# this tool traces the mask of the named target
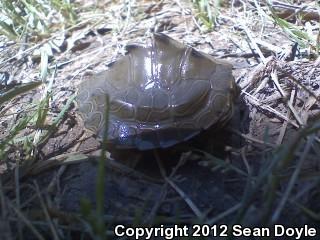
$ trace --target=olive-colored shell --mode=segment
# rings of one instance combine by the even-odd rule
[[[106,95],[109,95],[110,102],[109,107],[108,140],[118,146],[128,148],[134,147],[143,150],[155,148],[165,148],[189,139],[201,131],[211,126],[220,127],[232,116],[236,87],[232,73],[232,66],[224,61],[217,60],[207,54],[199,52],[192,48],[184,45],[163,34],[158,33],[153,35],[151,46],[147,47],[135,45],[129,45],[127,54],[111,64],[108,70],[98,73],[93,77],[82,82],[78,87],[77,103],[86,128],[94,132],[102,138],[105,125]]]

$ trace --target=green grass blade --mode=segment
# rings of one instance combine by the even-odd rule
[[[31,82],[29,83],[21,84],[21,85],[13,87],[13,88],[0,95],[0,106],[4,103],[14,98],[31,90],[34,89],[42,84],[41,82]]]

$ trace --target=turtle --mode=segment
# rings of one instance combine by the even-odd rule
[[[78,85],[76,101],[80,115],[86,129],[95,133],[98,139],[102,139],[105,131],[109,143],[119,148],[135,148],[139,150],[147,150],[159,148],[167,148],[190,139],[208,128],[221,128],[231,119],[234,110],[235,100],[238,94],[238,88],[232,73],[232,65],[225,61],[216,59],[210,55],[183,44],[163,33],[154,33],[151,38],[151,44],[146,46],[135,44],[126,45],[126,54],[108,65],[108,69],[98,73],[89,78],[85,79]],[[106,108],[107,96],[109,100]],[[106,124],[106,115],[109,119]]]

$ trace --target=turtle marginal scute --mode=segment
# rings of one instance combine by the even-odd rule
[[[105,125],[109,125],[108,134],[108,140],[118,147],[133,148],[144,150],[155,148],[165,148],[189,139],[193,137],[203,130],[213,126],[217,128],[227,122],[232,116],[237,87],[232,74],[232,66],[224,61],[215,59],[206,53],[200,52],[173,39],[162,33],[155,33],[152,38],[151,46],[143,46],[132,44],[126,47],[127,53],[116,61],[108,65],[108,70],[99,73],[80,84],[78,92],[77,105],[84,122],[85,127],[97,133],[101,139]],[[106,95],[110,96],[109,113],[109,122],[105,124],[104,113],[107,106],[103,103]]]

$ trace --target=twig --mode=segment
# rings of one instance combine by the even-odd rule
[[[263,145],[265,145],[270,147],[275,148],[277,145],[257,139],[247,134],[244,134],[237,130],[233,129],[231,129],[232,132],[244,138],[249,141]]]
[[[282,96],[282,97],[286,99],[286,96],[284,92],[279,83],[278,77],[277,74],[277,70],[273,70],[271,73],[271,78],[275,84],[277,88]],[[299,115],[298,115],[291,102],[287,102],[287,104],[289,108],[293,114],[300,126],[304,126],[304,124],[302,120]]]
[[[273,113],[279,117],[283,120],[287,121],[291,124],[297,128],[299,128],[299,125],[290,119],[289,119],[281,113],[274,109],[269,106],[264,106],[264,104],[262,103],[256,98],[250,94],[242,91],[245,94],[251,98],[248,98],[248,100],[249,100],[258,107],[259,107],[268,111],[272,113]]]
[[[176,167],[169,177],[167,177],[159,155],[155,150],[155,154],[157,162],[159,166],[160,170],[162,176],[165,180],[180,196],[187,204],[194,213],[199,219],[201,219],[205,216],[204,215],[188,196],[175,184],[171,181],[171,179],[176,172],[177,170],[181,165],[184,160],[185,159],[180,159]]]
[[[288,123],[289,122],[285,121],[282,126],[280,130],[280,132],[277,140],[277,144],[279,145],[281,144],[285,134],[288,124]],[[291,92],[290,101],[291,105],[293,103],[295,92],[295,90],[292,90]],[[290,113],[288,110],[287,117],[288,118],[290,118]]]
[[[281,11],[281,10],[285,10],[277,13],[278,16],[282,18],[291,18],[289,17],[300,15],[301,19],[308,21],[312,20],[319,21],[320,17],[319,13],[317,9],[309,6],[307,5],[303,5],[299,6],[291,4],[278,1],[271,1],[271,5],[273,9]]]

